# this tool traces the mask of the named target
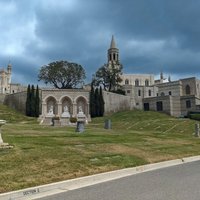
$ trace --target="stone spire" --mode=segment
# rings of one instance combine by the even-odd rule
[[[114,41],[114,37],[112,34],[112,37],[110,47],[108,50],[108,62],[115,62],[115,63],[119,62],[119,50],[116,46],[115,39]]]
[[[160,80],[163,80],[164,79],[163,72],[161,70],[160,76]]]
[[[171,76],[169,74],[168,78],[168,82],[171,82]]]
[[[112,35],[112,41],[111,39],[110,49],[117,48],[116,45],[114,38],[114,35]]]

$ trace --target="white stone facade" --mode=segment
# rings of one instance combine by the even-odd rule
[[[20,85],[22,84],[19,84],[11,83],[12,69],[12,65],[10,64],[8,64],[7,69],[6,71],[3,67],[0,71],[0,94],[11,94],[19,92],[26,91],[27,89],[28,88]]]
[[[11,79],[12,66],[10,64],[7,66],[7,70],[4,69],[0,70],[0,92],[1,94],[5,94],[10,93],[10,89]]]
[[[122,80],[121,84],[127,96],[131,97],[131,106],[137,109],[152,110],[168,113],[173,116],[177,117],[183,115],[187,115],[191,111],[200,111],[200,80],[193,77],[182,79],[175,81],[171,81],[170,76],[168,79],[164,78],[163,72],[160,73],[160,79],[156,80],[154,79],[154,75],[150,74],[125,74],[121,75]],[[112,38],[111,45],[108,51],[108,58],[114,58],[110,53],[116,54],[115,48],[117,50],[117,57],[119,57],[119,50],[117,49],[113,36]]]
[[[42,99],[42,113],[40,117],[40,119],[51,118],[55,116],[58,117],[62,118],[64,116],[64,112],[66,112],[66,107],[68,112],[70,117],[77,117],[81,107],[82,111],[86,117],[87,120],[90,121],[89,98],[89,92],[84,90],[78,89],[42,89],[41,93]]]

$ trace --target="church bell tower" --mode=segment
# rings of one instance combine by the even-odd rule
[[[112,36],[110,47],[108,50],[108,63],[112,63],[111,62],[118,64],[116,63],[119,63],[119,50],[116,46],[115,39],[114,41],[114,36]]]

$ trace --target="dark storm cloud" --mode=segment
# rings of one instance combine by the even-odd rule
[[[1,40],[0,45],[1,51],[0,55],[1,61],[0,65],[7,65],[10,58],[14,69],[13,81],[19,79],[22,83],[37,82],[37,74],[40,66],[56,60],[64,60],[73,61],[83,65],[87,73],[88,81],[96,70],[107,61],[107,50],[109,47],[112,34],[114,34],[118,48],[120,49],[120,58],[126,73],[149,73],[158,74],[161,70],[169,74],[173,74],[182,76],[192,75],[199,76],[198,71],[200,64],[200,12],[199,14],[200,1],[196,0],[150,0],[152,1],[144,0],[87,0],[83,1],[79,0],[68,0],[62,1],[50,0],[18,1],[14,0],[10,1],[0,1],[0,7],[5,9],[0,9],[1,29]]]

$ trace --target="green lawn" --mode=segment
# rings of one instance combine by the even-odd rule
[[[0,106],[0,118],[9,121],[2,129],[3,140],[14,146],[14,149],[0,149],[0,192],[10,191],[24,188],[73,178],[92,174],[150,163],[189,156],[198,155],[200,150],[200,139],[193,136],[194,130],[194,124],[197,122],[187,119],[177,119],[164,114],[153,112],[133,111],[117,113],[108,117],[112,120],[112,130],[104,130],[104,120],[108,118],[95,118],[91,123],[86,126],[86,131],[82,134],[75,132],[75,127],[55,127],[38,125],[37,121],[32,118],[28,118],[3,106]]]

